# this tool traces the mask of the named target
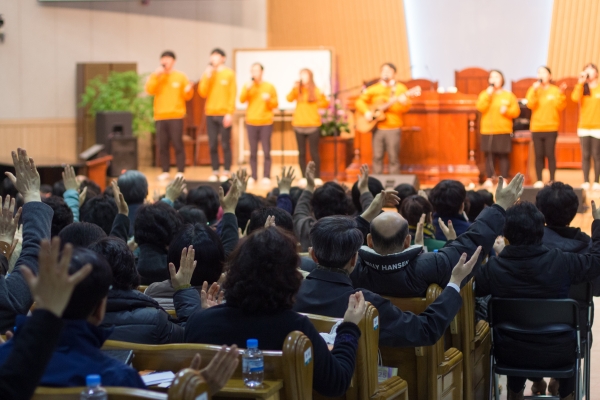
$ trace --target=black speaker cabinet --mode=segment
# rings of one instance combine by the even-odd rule
[[[129,138],[133,137],[132,132],[132,115],[130,112],[112,111],[103,111],[96,114],[95,130],[96,132],[96,143],[108,146],[111,139],[117,137],[122,137]]]
[[[137,169],[138,165],[137,142],[137,138],[133,137],[116,137],[109,140],[108,153],[113,156],[113,158],[108,173],[109,176],[116,177],[126,170],[133,170]]]
[[[412,174],[371,174],[370,176],[379,180],[383,184],[384,188],[394,188],[400,184],[407,183],[419,190],[419,181],[416,175]]]

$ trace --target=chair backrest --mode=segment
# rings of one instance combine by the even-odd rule
[[[169,400],[172,398],[167,396],[167,394],[149,390],[136,389],[119,387],[105,387],[108,393],[108,400]],[[83,390],[85,390],[85,387],[56,388],[52,387],[38,387],[32,399],[33,400],[80,400],[80,395]],[[176,400],[194,400],[190,397],[181,397]]]
[[[177,373],[168,391],[168,400],[198,400],[196,399],[209,400],[211,398],[208,385],[201,376],[198,371],[189,368],[181,370],[179,373]]]
[[[144,293],[145,291],[148,287],[147,285],[139,285],[137,289],[139,292]]]
[[[515,95],[518,99],[522,99],[526,97],[526,94],[528,90],[538,78],[524,78],[517,81],[511,81],[511,90]]]
[[[305,359],[305,355],[312,353],[312,345],[310,341],[302,332],[294,331],[289,334],[283,344],[282,351],[263,351],[265,372],[264,376],[265,380],[283,380],[286,400],[312,399],[313,363],[314,356]],[[202,368],[208,364],[221,347],[213,345],[199,344],[181,344],[147,345],[107,340],[102,349],[123,349],[132,350],[134,355],[132,366],[139,371],[144,370],[169,371],[176,372],[188,367],[197,352],[202,356]],[[232,378],[242,379],[242,375],[241,361]],[[243,350],[239,349],[241,355]]]
[[[424,91],[437,91],[438,87],[438,81],[433,81],[426,79],[420,78],[422,79],[414,79],[406,81],[402,81],[403,84],[409,89],[414,88],[412,87],[420,86],[423,92]]]
[[[357,383],[349,388],[347,392],[355,392],[355,395],[347,395],[346,398],[370,399],[378,390],[378,360],[379,338],[379,315],[377,310],[371,303],[367,303],[365,316],[358,325],[361,332],[357,350],[355,376]],[[311,321],[315,327],[319,332],[329,332],[332,328],[340,319],[311,314],[305,314]]]
[[[491,329],[499,329],[519,333],[530,333],[537,334],[566,332],[575,330],[579,331],[579,305],[575,300],[569,299],[526,299],[492,298],[489,305],[489,318]]]
[[[467,94],[475,94],[477,95],[488,86],[489,71],[479,68],[467,68],[460,71],[455,71],[455,85],[459,92]]]

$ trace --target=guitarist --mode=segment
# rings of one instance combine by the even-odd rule
[[[377,124],[373,134],[373,172],[380,175],[383,171],[383,152],[387,150],[389,161],[389,174],[399,174],[399,160],[401,127],[403,126],[403,114],[409,111],[411,102],[406,93],[408,88],[395,80],[396,68],[394,64],[388,62],[382,65],[381,70],[380,81],[364,90],[356,102],[356,108],[363,113],[366,120],[373,120],[375,117],[372,107],[377,105],[384,112],[385,118]]]

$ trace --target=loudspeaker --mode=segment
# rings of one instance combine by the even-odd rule
[[[96,141],[97,144],[102,144],[108,147],[110,139],[117,137],[125,137],[129,138],[133,137],[132,132],[132,115],[130,112],[114,111],[104,111],[96,113],[95,121]]]
[[[112,177],[117,177],[125,170],[136,170],[138,166],[137,143],[137,138],[133,137],[116,137],[109,140],[108,153],[114,157],[107,174]]]
[[[537,193],[542,189],[535,188],[531,186],[527,186],[523,188],[523,193],[519,200],[528,201],[534,204],[536,203],[536,199]],[[579,206],[577,212],[580,213],[585,213],[588,208],[586,201],[586,194],[584,190],[580,188],[573,188],[578,198],[579,202]]]
[[[384,188],[394,188],[399,185],[405,183],[412,185],[415,189],[419,190],[419,181],[416,175],[412,174],[371,174],[370,176],[379,180],[383,184]]]

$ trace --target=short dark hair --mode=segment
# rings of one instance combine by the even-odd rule
[[[554,182],[550,185],[547,185],[536,194],[536,205],[543,215],[548,226],[564,227],[569,225],[575,217],[579,206],[579,200],[574,190],[570,185],[559,182]]]
[[[425,198],[419,195],[413,195],[406,198],[402,201],[399,213],[407,220],[409,226],[416,226],[421,218],[422,214],[428,215],[433,212],[433,207],[429,201]]]
[[[172,51],[168,50],[163,52],[162,51],[160,58],[166,57],[170,57],[174,59],[176,59],[175,53]]]
[[[54,183],[52,189],[52,195],[56,196],[61,197],[63,196],[66,190],[63,179]]]
[[[136,290],[140,283],[140,276],[137,271],[134,254],[129,248],[126,242],[120,238],[112,237],[107,237],[95,242],[87,247],[91,250],[103,256],[111,267],[112,273],[112,283],[113,289],[122,290]]]
[[[355,208],[359,213],[363,211],[362,205],[360,199],[361,194],[358,188],[358,182],[355,182],[353,185],[351,190],[352,202]],[[372,177],[368,177],[368,187],[369,191],[374,197],[378,194],[385,189],[382,183],[377,179]]]
[[[176,210],[164,202],[160,201],[153,204],[142,205],[138,210],[134,224],[134,234],[135,240],[138,245],[149,244],[165,249],[182,226],[182,221]]]
[[[494,196],[492,193],[485,189],[481,189],[477,191],[482,197],[484,201],[485,205],[486,205],[490,207],[494,204]]]
[[[226,57],[226,53],[220,48],[214,48],[210,53],[211,55],[216,53],[217,54],[221,55],[222,57]]]
[[[239,198],[235,211],[235,213],[238,223],[238,227],[245,229],[246,225],[250,219],[253,211],[265,206],[266,205],[264,199],[258,196],[248,193],[243,193]]]
[[[275,216],[275,222],[278,227],[293,234],[294,228],[292,215],[284,209],[273,207],[263,207],[253,211],[250,218],[250,223],[248,227],[248,233],[250,233],[264,227],[267,217],[271,216]]]
[[[206,225],[208,221],[205,214],[202,210],[195,206],[191,205],[185,205],[178,210],[178,213],[181,217],[184,224],[197,224],[195,223]]]
[[[52,186],[48,184],[41,184],[40,187],[40,193],[43,195],[51,195],[52,193]]]
[[[433,206],[436,213],[441,217],[450,217],[458,214],[466,199],[466,190],[464,186],[461,182],[454,180],[441,180],[431,191],[429,195],[429,200]]]
[[[220,201],[217,193],[211,186],[200,186],[195,189],[190,190],[187,196],[187,205],[194,205],[204,211],[206,217],[211,224],[217,219],[217,215],[220,207]]]
[[[544,65],[540,67],[546,69],[549,74],[552,75],[551,69],[547,66]]]
[[[291,199],[292,203],[292,214],[293,214],[298,201],[303,191],[300,187],[294,186],[290,188],[290,190],[289,195]]]
[[[492,69],[491,71],[490,69],[490,76],[492,72],[494,72],[498,73],[501,77],[502,80],[501,87],[503,87],[505,83],[505,79],[503,73],[500,71],[496,69]]]
[[[67,243],[70,243],[74,246],[86,247],[98,240],[107,237],[107,234],[98,225],[85,222],[75,222],[63,228],[58,234],[61,240],[61,246]]]
[[[212,229],[206,225],[198,224],[193,225],[187,224],[175,236],[169,245],[168,254],[168,262],[174,264],[177,271],[179,269],[181,256],[183,249],[193,245],[195,252],[195,259],[198,265],[194,271],[190,282],[192,286],[201,286],[205,280],[209,285],[218,280],[223,271],[223,267],[225,259],[225,252],[218,234]]]
[[[402,183],[398,185],[393,189],[399,194],[397,194],[400,199],[399,203],[396,207],[398,211],[400,211],[401,205],[404,199],[408,198],[410,196],[417,195],[418,191],[417,190],[413,185],[406,183]]]
[[[46,204],[52,208],[54,213],[53,213],[51,229],[51,237],[57,236],[62,229],[68,225],[72,224],[74,221],[73,213],[62,197],[54,196],[50,196],[41,200]]]
[[[17,194],[19,193],[18,191],[10,179],[11,178],[5,177],[2,182],[2,184],[0,187],[0,197],[4,197],[10,194],[11,198],[16,198]]]
[[[362,245],[364,240],[362,232],[358,228],[354,219],[349,217],[341,216],[332,216],[320,219],[314,224],[310,232],[310,237],[314,254],[317,259],[319,264],[331,268],[344,268]]]
[[[125,200],[129,205],[134,204],[140,204],[144,202],[148,195],[148,182],[144,174],[136,170],[129,170],[118,177],[117,183],[122,194]]]
[[[92,264],[92,272],[78,284],[74,289],[68,304],[63,313],[62,319],[80,320],[86,319],[97,309],[101,302],[107,295],[112,282],[112,272],[108,263],[103,256],[89,249],[79,247],[74,249],[68,273],[73,274],[88,264]]]
[[[544,216],[536,207],[533,203],[526,201],[519,201],[513,206],[508,208],[506,212],[506,219],[504,229],[504,237],[509,241],[510,245],[537,245],[542,244],[542,240],[544,233],[544,225],[545,223]]]
[[[390,62],[386,62],[382,64],[381,68],[385,67],[383,66],[387,66],[392,69],[393,69],[393,70],[396,74],[397,70],[396,65]]]
[[[80,188],[79,186],[80,193],[85,188],[87,188],[86,197],[85,203],[86,202],[90,200],[88,199],[90,199],[101,194],[102,194],[102,190],[98,184],[91,180],[86,178],[80,184]]]
[[[314,191],[311,201],[311,205],[316,219],[318,220],[325,217],[335,215],[347,215],[349,210],[349,205],[348,198],[343,187],[334,182],[326,182],[325,184]]]
[[[101,227],[107,235],[110,234],[114,220],[118,213],[118,209],[114,198],[104,195],[98,195],[90,199],[83,204],[80,210],[80,221],[85,222],[93,223]]]
[[[476,219],[486,206],[484,197],[479,193],[475,191],[471,190],[467,192],[467,199],[469,203],[469,207],[468,211],[466,211],[469,221],[475,221]]]
[[[300,259],[296,251],[296,240],[288,233],[279,227],[271,227],[257,230],[242,240],[236,249],[231,255],[227,267],[228,272],[223,287],[225,291],[225,298],[228,305],[237,307],[248,313],[274,313],[291,309],[296,295],[302,283],[302,275],[298,270]]]

